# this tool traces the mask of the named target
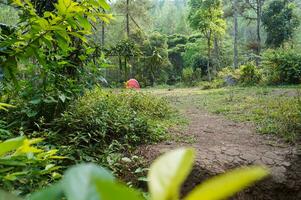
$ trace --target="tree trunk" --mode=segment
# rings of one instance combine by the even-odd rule
[[[120,82],[122,78],[122,60],[120,56],[118,56],[119,63],[119,67],[118,76]]]
[[[234,50],[233,54],[234,52],[233,63],[233,68],[238,68],[238,15],[237,11],[238,13],[237,6],[237,0],[233,0],[233,11],[234,27]]]
[[[105,23],[103,20],[101,23],[101,46],[104,47],[105,43]],[[105,11],[103,8],[103,13],[105,13]]]
[[[124,80],[127,81],[128,77],[128,70],[127,63],[127,59],[125,56],[124,61]]]
[[[101,46],[104,47],[105,43],[105,26],[103,21],[102,23],[102,28],[101,41]]]
[[[261,51],[261,36],[260,32],[261,22],[262,4],[262,0],[257,0],[256,12],[257,16],[257,25],[256,23],[257,28],[256,33],[257,31],[257,50],[256,54],[257,54],[256,62],[256,66],[259,66],[260,60],[259,55],[260,57]]]
[[[151,70],[150,68],[151,76],[151,85],[154,86],[155,84],[155,78],[153,66],[151,64]]]
[[[129,0],[126,0],[126,27],[127,37],[129,38],[130,33],[129,20]]]
[[[220,51],[218,41],[218,37],[216,36],[214,36],[214,53],[216,57],[215,59],[216,61],[217,67],[217,69],[215,64],[214,66],[214,73],[216,73],[218,69],[222,68],[221,67],[220,60]]]
[[[209,81],[213,80],[211,78],[210,66],[211,54],[211,32],[210,30],[207,36],[207,46],[208,52],[206,53],[208,53],[207,68],[208,77]]]

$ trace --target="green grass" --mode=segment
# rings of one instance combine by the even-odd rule
[[[155,88],[147,89],[148,92],[158,96],[163,96],[166,98],[180,110],[184,110],[189,107],[193,106],[197,106],[210,112],[223,115],[234,121],[241,122],[251,122],[255,124],[258,132],[266,134],[273,134],[281,137],[291,142],[296,142],[301,137],[301,85],[297,85],[293,86],[258,87],[231,87],[216,89],[202,90],[196,87],[192,88],[175,88],[169,89]]]
[[[246,87],[242,88],[238,87],[226,88],[204,91],[199,92],[198,105],[213,113],[222,114],[232,120],[242,122],[254,122],[258,131],[262,133],[279,135],[289,141],[295,141],[300,137],[301,129],[301,86],[290,87],[286,86],[284,87]]]

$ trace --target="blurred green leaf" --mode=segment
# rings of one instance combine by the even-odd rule
[[[21,200],[21,198],[19,198],[13,195],[8,193],[1,190],[0,191],[0,200]]]
[[[63,195],[63,191],[61,183],[57,184],[56,184],[45,189],[37,192],[29,196],[28,200],[60,200]]]
[[[142,200],[145,198],[142,198],[142,194],[137,191],[119,183],[115,182],[105,181],[101,180],[97,180],[95,181],[96,185],[96,189],[101,200]]]
[[[22,146],[23,142],[25,141],[25,137],[17,137],[19,138],[14,138],[9,140],[3,141],[5,142],[0,143],[0,156],[1,156],[13,150],[15,150]]]
[[[189,174],[191,170],[195,156],[195,151],[190,148],[181,148],[176,150],[169,152],[161,156],[151,165],[150,170],[148,176],[148,180],[149,180],[148,184],[152,199],[155,200],[179,200],[179,190],[181,185]]]
[[[93,164],[83,164],[74,167],[70,169],[66,172],[65,176],[62,182],[62,186],[64,191],[67,198],[71,200],[85,200],[98,199],[98,193],[95,186],[95,181],[98,180],[109,182],[113,182],[114,181],[114,177],[113,176],[110,172],[105,169],[101,167],[99,167]]]
[[[110,5],[104,0],[98,0],[98,1],[100,5],[103,9],[108,10],[110,9]]]
[[[260,180],[268,175],[268,171],[264,168],[255,166],[256,167],[247,167],[233,170],[222,175],[217,176],[206,181],[200,185],[195,188],[185,199],[186,200],[219,200],[226,199],[236,193],[248,186],[256,181]]]

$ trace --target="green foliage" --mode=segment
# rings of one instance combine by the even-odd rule
[[[180,193],[179,195],[180,187],[185,180],[185,179],[189,174],[192,169],[194,158],[195,160],[195,151],[192,149],[186,149],[182,148],[184,149],[179,149],[165,154],[160,157],[151,165],[150,170],[148,176],[149,180],[148,184],[151,195],[151,199],[156,200],[165,200],[169,199],[174,200],[179,199]],[[168,165],[167,163],[173,163],[172,165]]]
[[[220,35],[224,34],[226,24],[225,23],[224,19],[222,19],[222,15],[223,13],[222,8],[222,4],[220,0],[204,0],[206,1],[198,0],[190,0],[190,10],[188,18],[188,20],[192,28],[196,30],[200,30],[207,38],[208,33],[214,35]]]
[[[211,82],[211,71],[210,67],[211,53],[211,44],[214,39],[218,40],[225,32],[226,27],[226,23],[223,17],[222,0],[190,0],[189,5],[190,5],[190,9],[188,17],[188,20],[192,28],[201,32],[203,37],[207,39],[207,68],[208,78]]]
[[[285,41],[289,41],[293,36],[294,32],[300,24],[297,14],[295,12],[296,6],[294,3],[281,0],[277,0],[271,2],[264,10],[262,16],[262,22],[264,27],[267,32],[266,44],[271,47],[280,47]]]
[[[16,25],[19,19],[17,11],[13,8],[9,6],[2,4],[0,6],[1,11],[0,16],[0,23],[5,24],[9,26],[13,26]]]
[[[157,16],[157,17],[153,19],[153,26],[151,27],[153,31],[157,31],[163,34],[165,34],[170,35],[179,33],[180,34],[187,34],[191,31],[188,24],[186,20],[187,12],[187,4],[186,0],[168,1],[155,0],[154,2],[153,0],[153,8],[151,11],[152,16]]]
[[[118,57],[119,67],[119,71],[124,74],[123,81],[127,81],[129,79],[129,75],[130,69],[129,62],[131,58],[139,58],[142,54],[141,50],[139,48],[134,42],[134,41],[127,39],[128,40],[123,40],[118,42],[115,46],[110,48],[108,54],[111,55],[116,56]]]
[[[238,69],[234,69],[231,67],[227,67],[218,72],[217,76],[217,80],[220,80],[223,84],[221,85],[226,86],[231,86],[236,85],[249,86],[259,84],[261,80],[262,76],[262,72],[252,63],[247,63],[243,65],[241,65]]]
[[[9,104],[3,103],[0,102],[0,112],[1,110],[8,111],[7,108],[10,108],[15,107]]]
[[[123,199],[130,200],[144,200],[142,194],[137,190],[126,186],[116,180],[110,172],[103,168],[92,164],[83,164],[71,168],[66,172],[62,180],[57,184],[32,194],[26,199],[31,200],[47,199],[52,200],[64,198],[72,200],[104,199],[113,200]],[[158,158],[151,166],[148,176],[149,182],[148,182],[150,193],[151,200],[179,200],[180,187],[191,170],[195,155],[195,150],[187,148],[182,148],[167,153]],[[266,169],[254,166],[237,169],[209,180],[198,186],[189,194],[183,199],[192,200],[202,199],[209,200],[216,199],[214,200],[224,199],[229,197],[253,183],[266,177],[268,173]],[[1,191],[0,196],[8,196],[13,200],[19,199]],[[173,165],[168,165],[168,163],[173,163]]]
[[[153,86],[156,84],[163,84],[167,82],[172,71],[172,67],[170,62],[168,58],[168,49],[167,40],[166,36],[156,32],[145,38],[140,38],[140,48],[144,55],[142,59],[135,63],[137,65],[135,71],[136,76],[137,80],[141,82],[145,86],[149,86],[149,85]]]
[[[258,84],[260,82],[261,78],[261,73],[256,66],[252,63],[248,63],[244,65],[241,65],[239,68],[239,73],[240,77],[239,78],[239,82],[243,85],[251,85]]]
[[[1,188],[12,191],[19,191],[18,193],[22,194],[26,194],[48,185],[50,183],[61,177],[59,173],[60,166],[57,165],[59,159],[63,159],[65,158],[57,155],[57,150],[54,149],[50,150],[45,146],[41,146],[40,148],[34,147],[33,145],[41,142],[43,139],[27,139],[24,137],[20,137],[18,138],[14,138],[0,143],[0,184]]]
[[[145,143],[159,140],[165,137],[164,133],[166,128],[164,122],[171,117],[172,111],[170,107],[166,101],[146,94],[133,91],[117,92],[97,89],[88,92],[76,102],[72,103],[68,109],[64,112],[60,118],[56,119],[53,125],[58,133],[50,136],[52,143],[70,146],[69,153],[77,160],[83,160],[88,161],[92,159],[97,161],[101,161],[100,155],[106,151],[111,144],[116,143],[133,146]]]
[[[76,45],[73,41],[75,37],[85,43],[87,43],[86,35],[91,33],[91,25],[89,20],[96,22],[96,17],[107,22],[110,16],[99,12],[99,8],[108,9],[109,7],[104,0],[98,1],[82,1],[81,4],[75,2],[71,0],[59,0],[55,5],[55,11],[51,12],[45,12],[42,18],[39,16],[30,1],[23,1],[15,0],[12,4],[20,9],[21,23],[17,31],[10,35],[1,35],[1,55],[5,57],[1,57],[2,66],[7,75],[5,75],[9,78],[14,76],[13,71],[22,63],[27,63],[28,58],[36,58],[36,66],[42,69],[50,65],[45,61],[65,62],[69,63],[65,58],[73,52]],[[57,52],[49,55],[54,49]]]
[[[265,52],[263,56],[263,66],[265,73],[265,78],[268,84],[297,84],[301,83],[301,54],[299,53],[294,50],[283,49],[280,49],[276,50],[270,50]]]
[[[43,12],[39,12],[39,8],[41,2],[33,5],[30,1],[24,1],[14,0],[10,5],[15,7],[20,15],[20,22],[17,27],[9,30],[1,29],[0,46],[0,64],[4,71],[4,85],[12,85],[11,80],[15,83],[13,89],[8,91],[9,95],[8,101],[11,99],[16,108],[7,116],[8,122],[14,124],[14,128],[25,127],[25,129],[36,129],[36,125],[42,120],[49,122],[59,115],[66,107],[69,101],[77,97],[86,87],[90,87],[99,81],[96,79],[100,76],[101,72],[99,68],[103,66],[104,60],[99,49],[94,47],[89,36],[92,32],[92,23],[103,21],[108,22],[112,15],[102,13],[101,8],[105,10],[109,9],[109,5],[103,0],[95,1],[85,0],[80,3],[70,0],[60,0],[53,4],[52,12],[42,9]],[[4,88],[6,92],[8,88]]]
[[[240,78],[240,75],[239,70],[235,69],[232,68],[234,67],[226,67],[222,69],[218,72],[217,77],[217,79],[220,79],[224,81],[225,83],[225,85],[233,85],[237,84]],[[228,84],[226,83],[227,81],[228,83]]]
[[[193,77],[194,73],[192,68],[190,67],[188,68],[184,68],[182,72],[182,80],[183,80],[185,84],[190,85],[194,84],[193,83]]]
[[[202,72],[203,76],[207,74],[207,66],[208,58],[203,54],[206,54],[206,44],[202,41],[196,41],[192,43],[187,43],[185,50],[184,54],[183,52],[184,65],[187,66],[191,67],[194,69],[200,68]]]
[[[184,68],[182,72],[182,81],[183,81],[185,85],[189,86],[193,86],[195,83],[201,79],[201,75],[202,75],[200,70],[199,69],[193,70],[193,68],[191,67],[187,67],[189,68]]]
[[[6,121],[4,121],[0,119],[0,140],[7,138],[11,135],[10,131],[8,130]],[[13,106],[5,103],[1,103],[0,101],[0,113],[1,115],[3,111],[8,111],[8,107],[9,108],[15,107]]]
[[[168,43],[168,56],[171,63],[173,67],[172,73],[173,74],[169,75],[173,80],[172,80],[169,82],[174,82],[173,83],[178,80],[181,75],[182,70],[184,66],[183,54],[185,51],[186,43],[188,42],[188,38],[187,37],[183,35],[175,34],[176,35],[172,35],[168,36],[167,45]]]

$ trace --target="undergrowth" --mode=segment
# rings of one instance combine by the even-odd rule
[[[143,163],[143,159],[135,157],[134,151],[138,145],[155,143],[167,138],[167,128],[177,122],[175,110],[169,105],[167,100],[140,91],[122,90],[106,90],[98,88],[87,92],[75,102],[71,104],[67,110],[61,116],[52,123],[51,128],[45,137],[52,144],[59,146],[64,155],[68,156],[72,160],[66,166],[84,161],[85,162],[96,162],[111,169],[115,173],[124,179],[126,171],[128,176],[142,176],[138,171],[136,174],[137,164]],[[131,162],[125,162],[121,160],[125,157],[131,158]],[[127,178],[129,183],[136,178]]]

